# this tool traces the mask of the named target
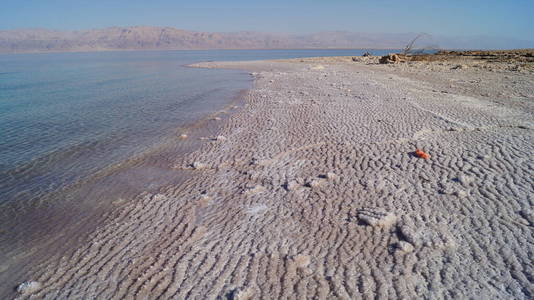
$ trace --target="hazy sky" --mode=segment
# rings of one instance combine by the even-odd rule
[[[411,0],[397,1],[383,0],[365,1],[333,0],[327,1],[311,0],[307,1],[273,0],[269,1],[239,0],[200,0],[182,1],[160,0],[25,0],[0,0],[0,29],[31,28],[68,29],[85,29],[115,26],[149,25],[156,26],[170,26],[189,30],[204,31],[231,31],[250,30],[254,31],[300,33],[334,30],[341,30],[359,32],[384,32],[388,33],[419,32],[448,35],[486,35],[534,40],[534,0],[442,0],[438,1],[424,0]]]

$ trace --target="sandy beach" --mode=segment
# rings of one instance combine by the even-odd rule
[[[488,62],[469,59],[445,61],[418,61],[379,65],[377,57],[334,57],[268,61],[199,63],[194,67],[248,70],[255,80],[253,88],[244,95],[244,103],[232,112],[217,133],[199,138],[210,141],[193,152],[169,162],[178,173],[191,175],[183,184],[163,187],[159,193],[144,193],[118,206],[84,244],[70,256],[56,256],[35,266],[16,296],[21,299],[415,299],[533,299],[534,291],[534,71],[531,63]],[[415,155],[417,148],[430,156],[426,159]],[[197,137],[183,136],[184,141]]]

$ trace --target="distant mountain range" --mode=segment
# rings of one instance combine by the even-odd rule
[[[252,32],[215,33],[187,31],[169,27],[159,27],[140,26],[136,27],[116,27],[79,31],[58,31],[42,29],[31,29],[9,30],[0,31],[0,53],[95,51],[124,50],[189,50],[212,49],[259,49],[352,48],[375,49],[395,49],[402,48],[417,35],[413,33],[397,34],[376,34],[335,31],[310,34],[275,34]],[[424,47],[429,46],[445,49],[493,49],[530,48],[534,47],[534,42],[510,39],[477,36],[457,38],[449,37],[435,37],[422,39],[419,44]]]

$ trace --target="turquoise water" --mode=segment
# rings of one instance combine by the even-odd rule
[[[0,204],[35,200],[53,191],[72,184],[110,165],[147,151],[175,132],[178,127],[195,121],[205,115],[223,108],[237,92],[250,86],[251,79],[246,72],[231,70],[212,70],[188,68],[183,65],[199,61],[222,60],[245,60],[348,55],[359,55],[364,51],[356,50],[259,50],[237,51],[162,51],[0,55]],[[375,54],[383,54],[389,51],[371,51]]]

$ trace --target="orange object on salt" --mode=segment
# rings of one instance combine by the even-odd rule
[[[419,157],[420,158],[426,159],[430,158],[430,155],[426,153],[419,149],[418,148],[415,152],[415,155]]]

